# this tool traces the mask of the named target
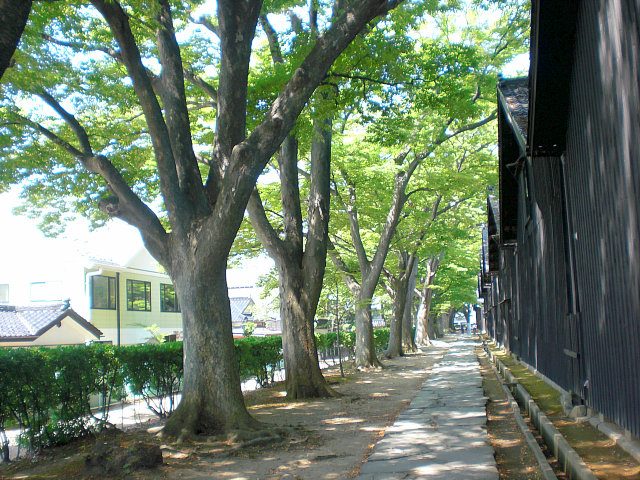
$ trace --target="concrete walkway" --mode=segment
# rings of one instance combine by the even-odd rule
[[[472,479],[498,479],[498,473],[486,430],[486,398],[483,393],[481,376],[477,358],[473,351],[476,344],[469,335],[450,336],[438,345],[449,347],[448,351],[440,362],[434,365],[420,390],[407,409],[398,418],[376,445],[366,463],[362,466],[358,480],[435,479],[459,480]]]

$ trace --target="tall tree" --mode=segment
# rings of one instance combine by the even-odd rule
[[[269,106],[247,133],[247,104],[251,50],[262,5],[260,0],[243,1],[217,0],[217,15],[202,20],[220,41],[209,46],[219,49],[217,87],[202,79],[184,63],[194,50],[181,46],[175,29],[188,23],[188,10],[173,7],[169,0],[158,0],[150,4],[122,3],[115,0],[92,0],[93,12],[84,5],[66,3],[38,4],[33,13],[40,12],[30,33],[32,49],[25,51],[12,71],[8,90],[18,102],[20,95],[35,95],[57,115],[59,121],[10,106],[5,113],[4,133],[20,140],[11,145],[4,144],[6,167],[20,168],[13,181],[27,170],[45,177],[67,172],[67,184],[79,170],[88,171],[92,202],[98,200],[102,213],[124,220],[139,229],[146,247],[171,276],[180,299],[184,330],[184,383],[181,403],[165,426],[166,434],[177,437],[242,429],[255,430],[262,427],[247,413],[241,391],[233,343],[226,273],[228,255],[257,178],[292,129],[302,109],[337,57],[371,20],[397,6],[397,1],[369,0],[339,4],[339,12],[291,74]],[[216,109],[215,133],[198,137],[210,139],[211,150],[204,182],[197,160],[203,156],[194,146],[194,133],[199,130],[191,121],[185,79],[209,96]],[[115,124],[130,126],[143,117],[142,130],[125,146],[106,131],[96,129],[104,116],[116,115]],[[127,169],[127,150],[137,151],[141,136],[150,143],[154,156],[143,161],[148,176]],[[157,184],[167,217],[163,220],[142,200]],[[34,158],[46,138],[60,150],[47,150],[46,158]],[[83,52],[86,56],[57,58],[59,47]],[[98,62],[91,56],[98,51],[108,55]],[[103,76],[109,69],[117,78]],[[112,95],[118,89],[125,93],[120,97]],[[23,161],[28,152],[32,161]]]
[[[425,262],[425,267],[426,271],[423,278],[424,278],[421,290],[419,295],[420,299],[420,303],[416,320],[415,335],[414,340],[415,344],[418,348],[430,346],[429,327],[428,322],[431,309],[431,305],[433,294],[433,286],[436,273],[443,254],[428,257]]]
[[[313,122],[310,161],[310,190],[307,202],[308,208],[307,231],[305,237],[298,172],[298,140],[295,133],[291,133],[284,141],[278,154],[278,169],[280,180],[280,201],[282,212],[282,239],[269,220],[257,186],[249,200],[248,207],[252,225],[261,243],[275,262],[278,270],[282,327],[283,353],[287,397],[292,399],[331,396],[335,394],[326,382],[320,370],[314,332],[314,319],[320,295],[325,268],[330,198],[329,188],[331,147],[331,119],[326,117],[317,119]],[[260,23],[267,36],[272,62],[277,66],[285,63],[278,34],[265,15],[260,15]],[[309,20],[312,38],[318,37],[320,28],[317,23],[318,4],[311,2]],[[290,12],[292,23],[301,25],[295,14]]]
[[[522,50],[526,40],[526,8],[518,2],[498,2],[504,9],[498,20],[481,28],[472,24],[459,28],[460,13],[444,12],[434,16],[433,24],[439,25],[427,36],[420,39],[408,55],[414,68],[405,79],[379,89],[362,110],[361,117],[370,120],[367,138],[346,142],[335,176],[336,210],[344,212],[344,227],[333,236],[334,246],[343,248],[330,250],[331,260],[345,273],[345,279],[357,299],[356,330],[356,364],[362,368],[379,365],[373,347],[370,304],[394,234],[401,219],[404,206],[410,197],[432,186],[414,182],[415,173],[424,170],[428,178],[428,162],[437,163],[442,149],[446,150],[455,138],[486,125],[496,118],[491,98],[485,95],[496,87],[492,72]],[[345,260],[340,258],[341,254],[352,253],[357,259],[358,271],[350,271]],[[368,211],[375,215],[367,221],[370,229],[366,236],[361,226]],[[382,192],[388,192],[385,199],[381,199]],[[412,88],[417,84],[422,88]]]

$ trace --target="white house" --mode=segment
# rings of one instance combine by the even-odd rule
[[[121,265],[108,261],[92,259],[85,266],[83,272],[84,283],[83,308],[87,311],[90,322],[103,332],[106,340],[110,340],[115,344],[128,344],[143,343],[153,336],[151,330],[164,335],[172,335],[179,341],[182,337],[182,317],[176,293],[170,278],[161,269],[159,265],[146,249],[141,248],[133,257]]]
[[[168,335],[177,340],[182,340],[182,317],[178,298],[170,278],[145,248],[141,247],[127,260],[121,263],[87,257],[78,253],[50,255],[46,253],[46,258],[31,264],[30,268],[0,269],[0,305],[44,306],[67,301],[76,312],[102,333],[100,340],[122,345],[144,343],[157,334]],[[250,294],[252,287],[230,287],[233,326],[240,327],[252,316],[248,308],[253,304]]]
[[[121,264],[105,260],[94,259],[78,253],[46,252],[46,258],[38,258],[42,252],[34,252],[22,268],[16,269],[0,268],[0,305],[35,306],[44,306],[67,301],[75,311],[103,333],[101,340],[111,341],[115,344],[130,344],[144,342],[153,336],[146,328],[156,326],[159,333],[181,337],[182,317],[171,280],[160,268],[158,264],[144,248],[140,248],[133,256]]]
[[[143,246],[138,231],[122,222],[112,222],[109,227],[89,233],[86,222],[78,220],[68,225],[64,238],[45,238],[31,219],[12,215],[12,207],[18,204],[18,191],[0,194],[0,223],[3,227],[0,236],[0,306],[44,307],[69,300],[71,308],[104,334],[101,339],[123,344],[141,343],[152,338],[151,327],[156,332],[181,338],[182,320],[179,303],[170,279]],[[270,265],[263,261],[254,261],[249,268],[228,270],[229,297],[255,297],[254,282],[259,274],[266,273]],[[235,313],[244,319],[249,313],[245,306]]]

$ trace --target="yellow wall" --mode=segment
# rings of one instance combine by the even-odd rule
[[[161,312],[160,293],[160,283],[171,284],[169,276],[126,272],[121,272],[119,282],[120,332],[120,344],[127,344],[142,343],[151,337],[150,333],[143,328],[156,324],[160,329],[160,333],[167,334],[173,334],[177,332],[182,332],[182,313]],[[146,281],[151,283],[151,311],[127,311],[127,279]],[[90,322],[102,331],[106,337],[102,339],[111,340],[115,345],[117,342],[117,315],[116,310],[90,309]],[[116,272],[103,269],[102,276],[116,277]],[[90,293],[90,279],[87,284],[88,295]]]

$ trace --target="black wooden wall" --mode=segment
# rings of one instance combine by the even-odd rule
[[[532,157],[516,174],[519,187],[518,197],[517,246],[500,249],[500,275],[494,279],[490,298],[485,299],[489,332],[502,344],[562,387],[581,396],[588,405],[640,438],[640,21],[640,0],[582,0],[579,8],[571,79],[557,78],[558,82],[571,82],[565,153],[562,157]]]
[[[638,0],[583,0],[581,7],[577,33],[572,83],[571,106],[567,135],[566,174],[572,233],[574,242],[580,315],[584,342],[585,375],[588,382],[587,403],[640,437],[640,89],[640,6]]]

